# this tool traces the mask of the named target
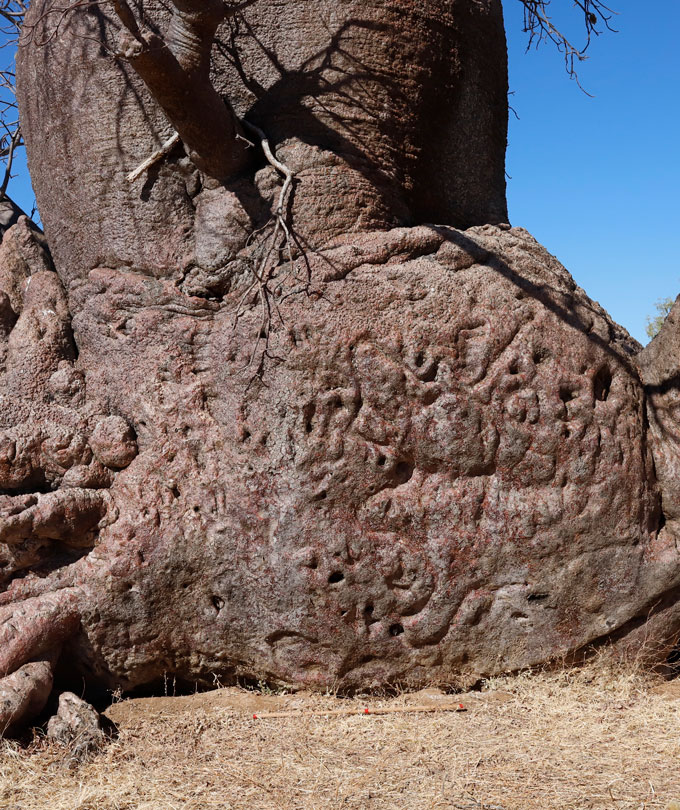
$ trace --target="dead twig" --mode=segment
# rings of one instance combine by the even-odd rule
[[[162,146],[146,159],[136,168],[126,176],[128,182],[132,183],[146,171],[165,156],[169,154],[180,141],[180,136],[175,132],[169,139],[162,144]]]
[[[295,269],[293,246],[296,241],[295,236],[287,220],[287,209],[295,179],[294,172],[276,156],[265,132],[255,125],[244,120],[243,127],[257,138],[267,161],[284,179],[272,217],[266,225],[254,232],[252,238],[264,234],[259,256],[253,260],[251,268],[253,280],[242,296],[237,306],[234,322],[234,329],[242,314],[252,293],[257,290],[253,305],[259,301],[261,315],[259,327],[251,355],[244,369],[251,368],[259,351],[259,358],[254,377],[261,377],[266,359],[271,357],[269,350],[273,319],[276,315],[282,324],[283,318],[278,305],[283,299],[286,279]],[[278,275],[282,260],[289,265],[288,274]],[[272,235],[265,235],[269,228]]]
[[[12,133],[6,150],[6,166],[4,176],[0,188],[0,199],[4,199],[6,195],[8,185],[12,176],[12,171],[13,161],[16,149],[21,143],[21,133],[18,124],[16,128]]]
[[[609,24],[616,13],[601,0],[575,0],[574,5],[582,12],[586,37],[585,46],[578,48],[553,20],[549,10],[551,0],[520,0],[524,8],[524,32],[529,34],[527,50],[547,40],[553,43],[563,55],[567,72],[581,87],[576,68],[577,63],[587,59],[586,52],[594,36],[599,36],[602,31],[601,25],[612,32],[616,30]]]
[[[283,227],[287,229],[286,224],[283,220],[285,201],[294,181],[294,173],[285,164],[278,160],[272,149],[265,132],[255,125],[249,122],[244,120],[245,127],[258,137],[265,156],[270,164],[286,179],[280,193],[277,207],[275,213],[276,217],[281,219]]]
[[[430,705],[418,705],[390,707],[354,709],[295,711],[269,712],[253,714],[253,719],[273,719],[319,717],[356,716],[420,713],[449,712],[463,712],[468,711],[462,703]]]

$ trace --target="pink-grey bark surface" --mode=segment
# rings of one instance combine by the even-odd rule
[[[0,721],[9,729],[44,705],[56,669],[105,687],[134,688],[167,676],[207,683],[245,677],[298,686],[347,689],[399,684],[457,683],[555,660],[607,640],[664,661],[680,634],[680,553],[677,546],[674,320],[645,353],[526,231],[506,225],[503,170],[507,85],[501,5],[495,0],[432,2],[254,3],[218,28],[210,81],[239,114],[262,129],[298,179],[287,216],[297,240],[268,279],[274,310],[263,320],[262,289],[252,279],[261,262],[282,180],[256,150],[227,182],[200,170],[180,148],[131,185],[125,177],[173,131],[139,74],[97,44],[119,36],[98,8],[69,17],[60,35],[41,48],[27,42],[19,58],[22,125],[51,256],[40,234],[21,218],[0,245],[0,315],[3,404],[0,449]],[[163,6],[144,7],[159,33],[169,25]]]

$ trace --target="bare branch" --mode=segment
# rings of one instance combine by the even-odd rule
[[[21,134],[18,125],[14,131],[13,131],[9,140],[9,144],[6,150],[6,166],[3,180],[0,186],[0,199],[4,198],[6,195],[8,185],[11,178],[11,173],[14,155],[17,147],[21,142]]]
[[[135,169],[127,175],[128,182],[132,183],[154,164],[170,153],[181,140],[178,134],[174,133],[163,145],[145,160]]]
[[[139,8],[126,0],[66,0],[48,4],[39,18],[24,28],[22,41],[40,46],[46,45],[58,35],[67,16],[74,11],[106,6],[110,7],[121,26],[117,48],[111,52],[118,58],[126,61],[144,82],[151,95],[166,114],[196,166],[205,173],[220,180],[228,179],[246,168],[250,158],[242,138],[242,128],[234,112],[213,86],[210,79],[210,59],[217,27],[225,19],[257,1],[251,0],[235,3],[218,0],[169,0],[171,20],[163,36],[155,33],[156,26],[149,24],[143,17],[143,4]],[[0,0],[0,7],[7,2],[24,2],[24,0]]]
[[[251,306],[260,305],[260,322],[250,357],[244,371],[252,368],[257,357],[257,363],[249,384],[262,377],[267,359],[275,359],[270,352],[270,341],[275,314],[282,324],[283,320],[279,307],[280,303],[292,293],[289,289],[291,282],[300,282],[295,273],[296,268],[293,252],[294,244],[299,245],[296,234],[288,221],[287,210],[295,178],[293,171],[276,156],[265,133],[258,127],[244,119],[243,124],[258,140],[269,164],[282,176],[284,180],[272,218],[260,229],[251,235],[251,239],[260,243],[250,269],[254,279],[242,295],[238,303],[234,320],[234,329],[252,298]],[[305,292],[309,285],[308,277],[294,292]]]
[[[14,54],[28,3],[23,0],[0,0],[0,19],[5,22],[0,31],[5,37],[4,47],[9,47],[10,63],[0,69],[0,158],[4,160],[5,165],[0,186],[0,239],[4,233],[20,216],[25,214],[21,208],[11,200],[7,193],[12,176],[13,163],[17,149],[24,145],[19,126],[15,90]]]
[[[285,208],[285,202],[294,180],[294,174],[290,168],[278,160],[272,149],[266,134],[257,126],[245,120],[244,125],[257,136],[260,142],[267,161],[286,179],[280,193],[277,208],[275,212],[275,216],[281,219],[285,228],[284,212]]]
[[[127,61],[144,82],[154,98],[165,112],[198,168],[217,179],[225,179],[243,170],[249,162],[249,155],[241,139],[242,133],[241,125],[231,108],[213,87],[210,78],[210,57],[216,31],[220,22],[231,13],[222,0],[172,0],[173,13],[165,39],[139,24],[126,0],[113,0],[114,9],[124,28],[121,34],[118,55]]]
[[[579,48],[558,28],[550,14],[551,0],[520,0],[524,8],[524,32],[529,34],[528,49],[545,41],[551,41],[563,55],[566,69],[570,76],[578,81],[576,65],[586,59],[586,52],[594,36],[599,36],[602,32],[601,26],[611,31],[616,30],[609,24],[616,13],[601,0],[574,0],[574,5],[582,12],[586,37],[585,45]]]

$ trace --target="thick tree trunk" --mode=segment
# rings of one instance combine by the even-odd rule
[[[680,561],[674,525],[665,525],[657,483],[634,341],[576,286],[567,272],[525,232],[505,224],[504,159],[508,84],[500,0],[260,1],[226,18],[217,29],[209,76],[205,44],[214,35],[176,18],[195,2],[174,0],[175,20],[163,3],[136,4],[126,30],[138,44],[143,26],[164,40],[159,52],[114,57],[120,18],[89,6],[68,17],[62,33],[42,47],[26,42],[19,54],[19,102],[35,189],[57,269],[54,273],[36,234],[20,219],[0,247],[0,358],[4,401],[0,455],[0,691],[5,726],[35,711],[63,662],[91,683],[128,688],[171,675],[190,681],[252,677],[319,688],[459,682],[577,654],[589,645],[611,637],[663,659],[676,641],[680,624]],[[209,120],[234,112],[263,132],[296,181],[280,212],[281,164],[254,144],[248,162],[217,170],[232,158],[233,132],[188,130],[177,98],[187,78],[202,89],[186,103],[210,107]],[[176,126],[191,157],[176,150],[131,184],[126,175],[170,136]],[[153,71],[170,56],[180,78],[174,87]],[[28,24],[37,22],[49,0],[33,0]]]
[[[303,240],[314,247],[341,233],[431,222],[461,227],[506,221],[504,162],[507,118],[507,76],[501,0],[434,0],[418,5],[410,2],[287,2],[256,3],[224,20],[214,51],[213,85],[239,114],[261,127],[298,177],[292,216]],[[93,266],[141,266],[159,276],[177,278],[203,257],[192,255],[192,246],[203,239],[203,209],[200,179],[192,177],[192,166],[178,156],[131,187],[124,178],[173,131],[162,106],[177,125],[182,109],[203,108],[204,137],[233,145],[232,133],[222,133],[210,103],[186,96],[179,85],[173,98],[165,75],[141,70],[162,102],[159,107],[133,70],[96,45],[101,38],[117,49],[116,15],[108,22],[97,9],[73,14],[60,35],[41,48],[28,43],[19,52],[19,92],[24,133],[41,214],[57,263],[68,282],[85,276]],[[275,176],[254,174],[238,188],[241,203],[256,226],[266,217]],[[161,4],[144,3],[148,27],[163,32],[173,28]],[[187,81],[201,82],[176,59],[169,36],[167,53]],[[28,22],[37,18],[51,0],[34,2]]]
[[[181,138],[195,166],[213,178],[227,180],[245,169],[250,162],[242,129],[229,104],[222,99],[210,80],[211,54],[218,25],[227,17],[227,8],[221,0],[174,0],[172,14],[165,39],[138,22],[126,0],[116,0],[113,5],[119,19],[125,27],[118,39],[119,52],[135,70],[156,102],[160,105]]]

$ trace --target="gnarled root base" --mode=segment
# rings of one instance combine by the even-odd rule
[[[458,231],[424,226],[339,239],[309,261],[315,297],[283,295],[262,380],[247,368],[262,323],[258,305],[235,286],[220,302],[187,295],[170,282],[119,269],[98,268],[78,294],[79,361],[57,369],[61,375],[86,369],[87,397],[52,416],[37,423],[27,416],[8,425],[0,521],[0,552],[9,555],[0,602],[0,677],[5,676],[9,724],[30,717],[48,685],[48,671],[31,666],[63,648],[73,670],[101,686],[131,688],[169,677],[204,682],[241,676],[316,688],[358,689],[392,684],[461,683],[562,658],[620,632],[640,647],[635,627],[645,625],[661,655],[677,641],[680,561],[672,525],[663,523],[646,430],[644,392],[634,362],[637,347],[574,283],[566,271],[523,230],[487,227]],[[87,475],[105,469],[110,484]]]
[[[54,668],[63,643],[77,631],[79,626],[79,589],[71,588],[3,607],[0,611],[0,677],[0,702],[0,734],[11,733],[32,719],[44,708],[52,688]]]
[[[74,564],[94,549],[100,530],[117,516],[109,490],[117,471],[127,466],[137,453],[135,438],[126,422],[85,400],[84,374],[77,369],[69,308],[59,277],[53,271],[39,234],[24,217],[5,234],[0,250],[0,387],[0,592],[0,734],[14,732],[42,710],[52,689],[53,671],[64,642],[79,630],[83,591],[73,586],[77,579]]]
[[[0,735],[10,735],[20,728],[40,713],[46,704],[52,689],[54,665],[57,654],[53,651],[38,660],[32,661],[22,666],[16,671],[0,680]]]

